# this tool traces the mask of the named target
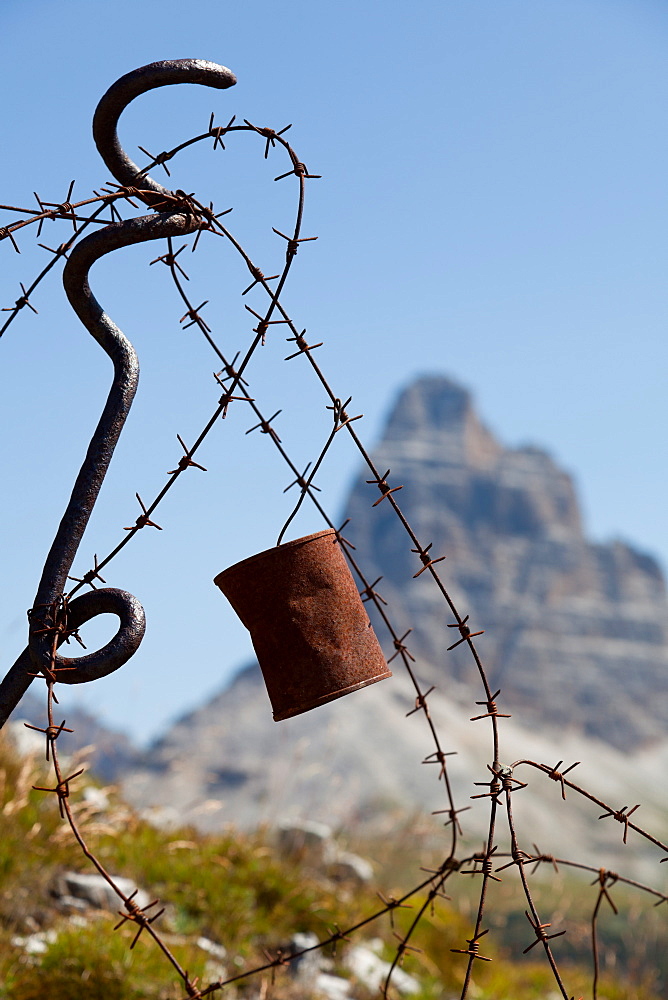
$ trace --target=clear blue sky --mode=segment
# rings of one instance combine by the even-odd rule
[[[109,179],[90,138],[90,120],[98,98],[119,75],[158,58],[198,57],[225,64],[238,75],[238,87],[223,93],[196,87],[169,88],[140,98],[121,120],[121,140],[132,154],[139,143],[156,152],[205,129],[211,110],[222,125],[232,114],[278,129],[292,122],[291,141],[310,170],[324,177],[309,184],[304,234],[320,237],[299,251],[284,300],[296,322],[324,345],[319,359],[339,396],[353,395],[363,439],[372,444],[397,390],[418,372],[444,372],[470,386],[487,421],[505,442],[542,444],[575,475],[591,537],[623,536],[668,562],[665,507],[666,347],[668,7],[658,0],[454,0],[316,3],[120,0],[111,6],[84,0],[3,0],[0,202],[17,205],[63,200],[74,177],[79,198]],[[161,510],[162,532],[144,530],[105,574],[109,584],[134,592],[146,607],[149,631],[138,655],[113,677],[62,696],[75,698],[143,739],[217,689],[250,652],[249,640],[210,580],[225,566],[273,544],[291,503],[286,470],[274,460],[266,438],[242,433],[252,424],[239,405],[201,451],[207,475],[191,469]],[[65,304],[56,275],[35,294],[38,317],[26,310],[1,340],[0,388],[2,493],[0,651],[3,673],[25,643],[25,610],[31,605],[41,567],[108,387],[108,363]],[[180,305],[149,247],[132,249],[98,265],[92,281],[96,295],[137,347],[142,367],[140,392],[75,567],[81,572],[112,547],[137,515],[134,491],[150,498],[179,457],[175,433],[192,440],[216,404],[215,359],[191,331],[179,330]],[[285,162],[275,153],[264,165],[261,142],[240,135],[222,157],[202,147],[174,162],[171,182],[222,208],[235,206],[229,224],[267,274],[283,259],[284,243],[270,231],[289,225],[296,182],[272,183]],[[315,457],[329,426],[324,398],[302,358],[286,366],[283,335],[276,335],[248,373],[253,394],[269,414],[283,406],[279,433],[299,464]],[[186,263],[195,300],[211,299],[206,318],[230,355],[247,344],[250,331],[239,294],[247,283],[236,262],[214,241]],[[49,254],[21,235],[21,257],[1,243],[0,305],[9,307]],[[338,442],[318,480],[328,510],[339,512],[358,459],[346,442]],[[42,241],[56,247],[66,236],[67,223],[45,225]],[[294,533],[317,531],[322,525],[306,505]]]

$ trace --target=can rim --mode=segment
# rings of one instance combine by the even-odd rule
[[[223,580],[227,577],[240,569],[249,565],[256,561],[265,559],[285,550],[306,544],[329,535],[333,537],[334,542],[338,533],[333,529],[329,528],[318,532],[289,541],[262,551],[246,558],[236,563],[217,574],[213,581],[216,586],[220,587]]]
[[[339,689],[322,695],[303,703],[298,707],[291,707],[279,708],[273,712],[273,722],[280,722],[307,712],[344,696],[393,676],[392,672],[386,664],[385,670],[373,676],[351,684]]]

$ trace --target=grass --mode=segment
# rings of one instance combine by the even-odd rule
[[[73,787],[71,801],[84,837],[109,872],[128,877],[167,907],[156,926],[183,967],[206,983],[222,974],[198,943],[202,936],[226,947],[225,972],[229,976],[266,962],[265,950],[285,948],[296,930],[327,938],[335,925],[344,928],[379,909],[374,886],[361,892],[357,885],[333,882],[306,860],[285,859],[275,848],[269,830],[248,834],[233,830],[205,836],[190,828],[170,832],[155,829],[112,794],[109,809],[99,816],[82,797],[86,776]],[[32,791],[31,784],[54,785],[44,761],[17,757],[4,739],[0,739],[0,1000],[162,1000],[179,1000],[184,986],[153,942],[144,934],[133,951],[129,947],[137,927],[127,923],[114,933],[119,916],[94,910],[73,916],[62,908],[52,890],[63,870],[93,871],[59,816],[56,796]],[[476,962],[470,1000],[545,1000],[558,995],[553,977],[537,946],[527,957],[520,953],[532,939],[522,900],[513,889],[509,871],[490,901],[488,925],[492,928],[481,951],[495,959],[492,963]],[[449,1000],[460,995],[466,959],[450,950],[467,947],[480,880],[455,874],[446,887],[458,903],[440,902],[433,913],[426,913],[411,944],[421,948],[420,954],[405,953],[405,971],[417,978],[422,987],[415,1000]],[[606,915],[599,1000],[657,1000],[665,988],[657,981],[656,956],[662,952],[663,913],[646,906],[634,932],[630,919],[639,900],[614,888],[621,916]],[[561,877],[557,890],[536,885],[539,909],[560,910],[570,934],[554,943],[570,996],[592,996],[588,921],[594,890],[581,881]],[[379,889],[398,895],[425,877],[418,867],[439,861],[425,830],[413,821],[397,827],[397,836],[380,842],[347,844],[377,862]],[[272,986],[269,972],[246,979],[218,995],[298,1000],[314,994],[299,987],[286,971],[280,969]],[[408,927],[416,911],[403,909],[377,920],[353,939],[356,944],[375,936],[383,941],[383,957],[390,962],[396,950],[396,936]],[[16,937],[52,931],[40,954],[28,954]],[[629,957],[633,937],[640,946],[635,969]],[[364,1000],[372,995],[356,983],[354,996]],[[623,963],[635,981],[626,983]],[[335,964],[337,974],[351,976]]]

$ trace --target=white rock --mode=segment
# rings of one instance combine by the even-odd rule
[[[317,935],[312,932],[296,932],[291,939],[291,954],[307,951],[304,955],[294,958],[289,965],[290,972],[294,979],[304,986],[313,988],[320,973],[332,967],[332,962],[321,950],[316,948],[319,942]],[[310,951],[305,949],[315,949]]]
[[[26,937],[18,936],[12,936],[11,941],[13,946],[22,948],[27,954],[34,955],[38,955],[46,953],[49,945],[54,943],[57,939],[57,934],[55,930],[50,930],[37,932]]]
[[[27,756],[45,756],[46,746],[46,739],[45,735],[27,727],[25,719],[19,719],[8,722],[6,728],[9,733],[17,753],[22,757]]]
[[[227,974],[227,970],[222,960],[227,957],[227,952],[224,946],[205,937],[201,936],[196,939],[196,946],[205,952],[211,957],[205,964],[203,972],[205,978],[211,981],[219,981],[225,979]]]
[[[224,946],[205,937],[201,936],[197,938],[196,943],[197,947],[206,952],[216,959],[222,960],[227,957],[227,951]]]
[[[327,824],[306,820],[284,820],[279,824],[278,833],[279,848],[287,854],[297,854],[307,851],[322,861],[326,859],[331,849],[332,830]]]
[[[344,961],[346,968],[367,988],[374,991],[379,989],[384,983],[391,968],[390,964],[384,961],[369,948],[361,946],[355,946],[346,953]],[[408,995],[418,992],[420,988],[418,981],[400,968],[395,968],[392,974],[392,983],[399,993],[403,995]]]
[[[118,895],[100,874],[86,873],[64,872],[59,881],[59,894],[60,898],[73,897],[77,900],[81,900],[99,909],[124,911],[124,904]],[[129,897],[137,889],[133,901],[141,908],[146,907],[151,900],[148,894],[142,889],[138,889],[132,880],[119,876],[112,876],[113,881],[124,894]]]
[[[314,985],[314,990],[316,995],[324,997],[328,1000],[347,1000],[351,995],[349,981],[326,973],[320,973],[316,979]]]
[[[89,785],[84,788],[83,793],[84,801],[96,811],[101,812],[108,810],[110,804],[108,795],[104,789],[97,788]]]
[[[373,874],[373,867],[369,861],[351,852],[337,851],[328,866],[328,875],[337,880],[353,880],[365,884],[371,881]]]

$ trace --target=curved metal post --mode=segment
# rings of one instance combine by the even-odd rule
[[[111,224],[87,237],[74,247],[64,269],[63,281],[67,297],[79,319],[112,360],[114,375],[108,398],[76,480],[68,504],[46,560],[31,613],[29,643],[0,685],[0,727],[4,723],[38,672],[50,678],[55,670],[59,681],[72,684],[99,678],[119,668],[134,654],[143,637],[145,625],[143,608],[131,594],[110,588],[95,590],[64,604],[65,583],[135,395],[139,373],[138,359],[131,344],[102,308],[90,290],[88,277],[91,266],[103,255],[135,243],[189,234],[199,229],[203,219],[188,212],[164,212]],[[199,60],[176,60],[150,64],[120,78],[103,96],[94,115],[94,134],[99,153],[121,185],[136,184],[140,170],[121,148],[116,131],[118,118],[129,102],[143,92],[173,83],[198,83],[222,89],[232,86],[237,80],[227,68]],[[102,613],[115,613],[121,621],[115,637],[101,649],[73,660],[62,657],[54,651],[82,623]],[[164,204],[165,195],[177,198],[147,175],[141,175],[142,197],[148,205]]]

